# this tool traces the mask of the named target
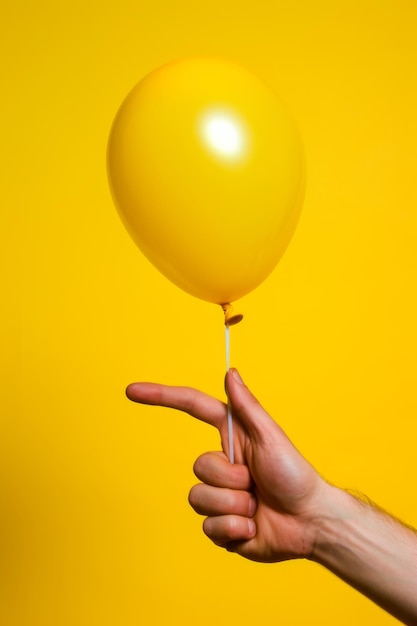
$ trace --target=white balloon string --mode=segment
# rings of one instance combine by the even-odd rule
[[[229,457],[230,463],[234,464],[234,452],[233,429],[233,423],[231,405],[230,401],[228,398],[227,415],[228,434],[229,446]],[[230,368],[230,327],[226,323],[225,328],[225,340],[226,362],[226,371],[229,372]]]

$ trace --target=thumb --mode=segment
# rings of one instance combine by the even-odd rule
[[[244,383],[237,369],[231,368],[226,376],[226,389],[231,405],[233,414],[238,418],[248,431],[251,436],[255,436],[259,440],[266,438],[272,434],[273,431],[276,436],[277,428],[281,430],[276,423],[265,410]]]

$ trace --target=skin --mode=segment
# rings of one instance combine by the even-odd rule
[[[203,528],[207,536],[217,545],[253,561],[274,562],[305,557],[324,566],[406,624],[417,625],[417,536],[415,532],[368,502],[364,502],[326,482],[313,467],[298,451],[280,427],[267,413],[245,385],[236,370],[231,370],[226,377],[226,387],[234,418],[234,437],[235,465],[228,461],[227,405],[199,391],[185,387],[172,387],[151,383],[134,383],[127,388],[127,396],[133,401],[144,404],[165,406],[183,411],[217,428],[220,432],[223,452],[207,452],[197,459],[193,470],[201,482],[192,488],[189,495],[190,504],[197,513],[205,516]]]

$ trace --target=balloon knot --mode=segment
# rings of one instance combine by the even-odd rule
[[[235,313],[234,314],[232,305],[230,303],[226,303],[221,305],[225,318],[225,325],[228,326],[234,325],[239,323],[243,318],[243,314],[239,313]]]

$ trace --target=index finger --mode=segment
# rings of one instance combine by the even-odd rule
[[[200,420],[216,427],[219,429],[224,421],[227,417],[227,408],[226,404],[198,390],[188,387],[162,385],[155,383],[131,383],[126,390],[126,394],[129,399],[135,402],[148,405],[155,405],[180,410]]]

